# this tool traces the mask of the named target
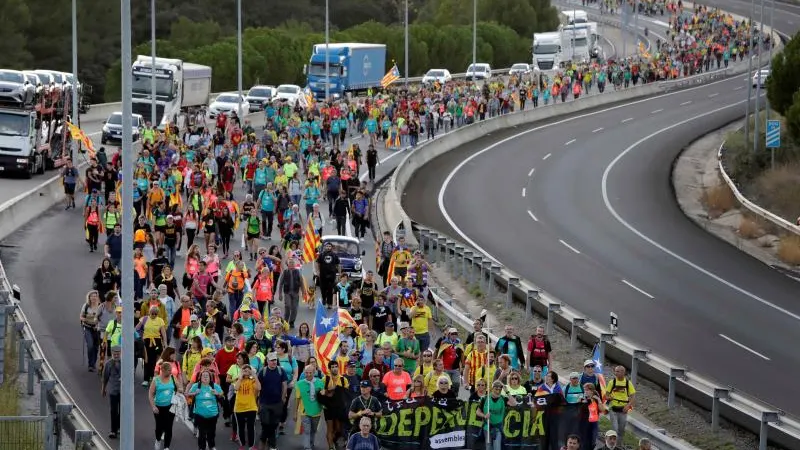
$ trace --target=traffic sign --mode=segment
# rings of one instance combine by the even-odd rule
[[[775,148],[779,148],[781,144],[781,125],[779,120],[767,120],[766,135],[766,148],[774,149]]]

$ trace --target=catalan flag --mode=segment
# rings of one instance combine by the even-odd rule
[[[384,89],[400,78],[399,69],[395,63],[392,67],[381,80],[381,85]]]
[[[352,327],[356,332],[360,334],[359,330],[358,325],[349,312],[345,309],[339,308],[338,311],[338,318],[340,327],[344,328],[345,327]]]
[[[93,142],[91,140],[79,127],[69,122],[65,122],[68,128],[72,139],[79,140],[82,144],[89,154],[90,158],[94,158],[96,153]]]
[[[326,375],[328,372],[328,364],[335,356],[338,351],[339,341],[337,330],[339,325],[339,312],[329,315],[321,301],[317,301],[316,312],[313,335],[314,348],[319,367]]]
[[[303,250],[303,263],[308,263],[316,260],[317,250],[320,244],[320,237],[317,233],[311,215],[309,215],[304,235]]]

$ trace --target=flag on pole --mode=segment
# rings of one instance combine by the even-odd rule
[[[356,332],[356,333],[360,335],[360,331],[359,330],[358,325],[354,319],[346,309],[340,308],[338,310],[338,317],[339,323],[342,328],[348,327],[352,327]]]
[[[314,349],[319,364],[319,368],[326,374],[328,373],[328,364],[335,356],[338,350],[339,344],[337,329],[339,325],[339,316],[338,312],[328,316],[326,308],[321,301],[317,301],[315,321],[313,335]]]
[[[314,226],[313,220],[311,215],[309,215],[305,231],[303,246],[303,263],[307,263],[315,261],[317,256],[317,250],[320,244],[320,237],[317,233],[317,231]]]
[[[89,154],[90,158],[94,158],[96,153],[93,142],[91,140],[80,128],[70,122],[66,122],[69,131],[72,139],[79,140],[86,149]]]
[[[399,69],[395,63],[390,70],[384,76],[381,81],[381,85],[384,89],[400,78]]]

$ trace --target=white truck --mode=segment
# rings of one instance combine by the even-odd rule
[[[191,114],[194,110],[208,105],[211,88],[212,71],[211,67],[185,62],[177,59],[155,58],[155,67],[153,67],[151,56],[138,55],[132,67],[132,112],[143,116],[147,122],[151,120],[152,98],[151,80],[154,75],[156,79],[156,123],[152,124],[163,130],[168,123],[175,123],[179,112],[184,109]]]
[[[533,35],[532,58],[532,62],[534,70],[543,71],[550,71],[558,68],[561,62],[562,56],[562,44],[560,32],[548,32],[546,33],[536,33]]]
[[[562,26],[587,23],[589,21],[587,11],[577,9],[573,9],[567,10],[566,9],[561,11],[560,16],[560,21]]]
[[[569,60],[573,62],[589,62],[591,58],[589,40],[590,40],[588,28],[574,25],[568,25],[562,27],[560,31],[563,51],[565,56],[564,60]]]

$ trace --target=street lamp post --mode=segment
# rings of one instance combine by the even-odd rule
[[[80,126],[79,114],[78,89],[78,55],[77,26],[77,0],[72,0],[72,70],[73,74],[72,91],[72,114],[70,115],[70,119],[75,126]],[[75,149],[77,149],[80,144],[79,140],[75,139],[72,143],[71,155],[75,155]]]
[[[243,119],[242,103],[243,93],[243,83],[242,76],[243,78],[242,59],[242,15],[241,0],[237,0],[237,76],[238,98],[238,116],[241,122]]]
[[[329,0],[325,0],[325,75],[325,102],[328,102],[330,98],[330,59],[329,46],[330,42],[329,31]]]
[[[155,0],[151,0],[151,63],[152,67],[151,78],[151,123],[153,127],[158,127],[159,123],[157,121],[157,98],[156,59],[156,18]]]
[[[755,15],[755,0],[751,0],[751,11],[749,19],[749,39],[748,46],[749,50],[748,57],[748,75],[751,75],[753,71],[753,57],[752,53],[754,50],[754,42],[755,44],[753,29],[753,19]],[[749,145],[750,127],[749,128],[750,107],[750,103],[752,96],[752,82],[748,79],[748,89],[746,106],[745,127],[745,143]]]
[[[758,61],[756,69],[758,73],[756,89],[755,104],[754,138],[753,140],[754,152],[758,152],[759,130],[759,109],[761,86],[761,70],[764,36],[763,32],[764,12],[764,0],[761,0],[760,21],[760,29],[758,47]]]
[[[476,63],[477,55],[476,56],[477,50],[477,0],[473,0],[473,20],[472,53],[472,67],[474,72]]]
[[[122,222],[121,289],[120,294],[122,301],[122,352],[120,444],[120,450],[134,450],[135,418],[134,397],[134,347],[133,343],[134,329],[133,274],[133,219],[130,215],[133,210],[133,171],[134,157],[132,145],[132,96],[131,47],[131,0],[121,0],[121,25],[122,29],[121,50],[122,125],[122,210],[125,218]]]
[[[404,21],[405,25],[404,34],[404,52],[405,56],[404,69],[404,77],[405,75],[404,84],[407,91],[408,86],[409,68],[409,19],[408,0],[405,0],[405,16]]]
[[[774,44],[772,38],[774,35],[772,25],[773,27],[775,0],[771,0],[771,6],[769,23],[770,33],[770,40],[769,57],[768,55],[769,63],[768,67],[771,71],[772,51]],[[770,105],[768,97],[765,97],[766,120],[770,120]],[[771,155],[771,167],[774,171],[775,165],[775,153],[774,148],[770,149]],[[766,123],[765,128],[766,130]]]

